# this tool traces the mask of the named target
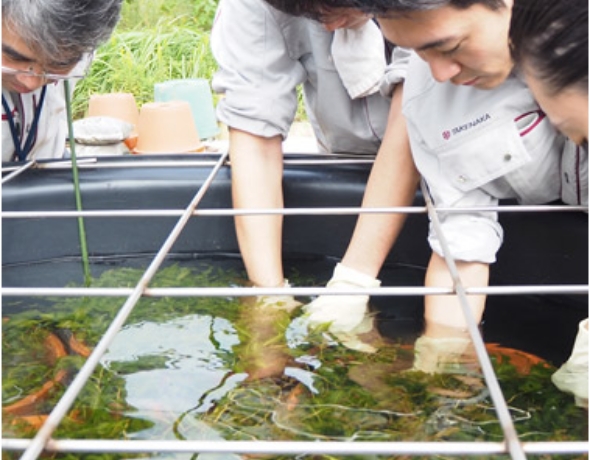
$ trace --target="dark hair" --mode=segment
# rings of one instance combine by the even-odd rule
[[[335,8],[353,8],[365,13],[383,17],[391,16],[400,13],[406,13],[414,11],[438,9],[447,6],[464,9],[476,4],[481,4],[493,10],[497,10],[506,6],[503,0],[264,0],[277,9],[285,13],[296,16],[302,16],[321,21],[326,11]]]
[[[25,44],[38,54],[40,58],[58,63],[71,64],[80,60],[84,54],[92,51],[101,44],[108,39],[119,19],[122,0],[2,0],[2,21],[3,27],[7,27],[22,39]]]
[[[548,86],[551,93],[556,93],[570,86],[578,86],[588,91],[588,0],[517,0],[513,9],[510,33],[512,54],[516,64],[521,65],[526,62],[538,78]]]

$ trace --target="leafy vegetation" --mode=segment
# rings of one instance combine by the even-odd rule
[[[98,49],[88,76],[76,85],[72,104],[74,119],[83,118],[87,110],[90,95],[114,92],[128,92],[134,95],[139,106],[154,99],[154,84],[174,79],[195,78],[203,78],[211,80],[217,66],[210,49],[209,35],[219,0],[125,0],[121,19],[110,40]],[[297,116],[298,121],[306,119],[301,91],[299,91],[299,106]],[[214,94],[215,101],[219,98]]]
[[[133,93],[139,106],[146,102],[153,101],[153,91],[154,83],[181,78],[202,78],[211,79],[216,67],[209,45],[209,34],[218,0],[176,0],[172,1],[160,0],[126,0],[123,5],[122,17],[110,40],[99,48],[88,76],[77,84],[73,102],[74,119],[83,117],[87,108],[89,95],[97,93],[126,92]]]
[[[186,412],[167,413],[159,403],[162,394],[153,394],[157,420],[130,404],[126,379],[133,375],[145,382],[152,378],[175,379],[172,371],[181,356],[167,349],[162,353],[147,352],[128,360],[114,360],[99,366],[56,433],[58,438],[147,439],[203,439],[204,431],[231,440],[470,441],[499,441],[503,435],[482,377],[478,375],[429,375],[411,370],[414,352],[408,345],[386,343],[373,355],[352,351],[328,339],[322,330],[297,336],[296,315],[282,309],[270,309],[235,298],[143,298],[128,319],[126,328],[171,321],[192,316],[216,318],[204,339],[209,351],[194,348],[194,353],[219,372],[220,380],[198,390],[197,381],[185,402]],[[62,330],[90,347],[96,344],[122,304],[119,298],[54,299],[51,309],[33,309],[11,316],[3,322],[3,410],[61,373],[74,375],[85,359],[73,352],[65,356],[48,356],[47,337]],[[553,368],[541,362],[524,373],[504,355],[494,355],[494,366],[522,441],[587,440],[588,414],[574,405],[571,397],[558,391],[549,381]],[[173,265],[160,270],[152,285],[156,287],[183,286],[224,286],[240,284],[244,273],[210,268],[210,263],[199,269]],[[45,415],[62,395],[65,379],[43,400],[38,401],[25,413],[10,413],[3,418],[3,431],[10,436],[30,436],[32,428],[24,415]],[[91,284],[98,287],[133,286],[140,279],[142,269],[119,268],[107,270]],[[103,460],[128,457],[107,454],[92,456]]]

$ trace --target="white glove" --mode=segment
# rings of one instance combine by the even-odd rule
[[[287,295],[270,295],[266,296],[256,296],[255,307],[260,308],[271,308],[279,310],[284,310],[290,312],[302,305],[302,303],[296,300],[293,296]],[[291,287],[287,279],[285,279],[283,287]]]
[[[462,337],[446,337],[436,338],[425,336],[421,336],[415,341],[413,370],[416,370],[431,374],[436,373],[444,374],[449,373],[465,374],[472,370],[475,372],[477,368],[477,359],[470,339]]]
[[[377,332],[376,337],[372,337],[367,334],[373,330],[374,317],[366,315],[359,325],[349,332],[335,332],[333,333],[336,339],[344,346],[349,349],[366,353],[375,353],[379,349],[375,346],[381,344],[380,337]],[[375,342],[376,339],[377,343],[369,343],[371,342]]]
[[[308,323],[312,327],[329,324],[329,332],[351,334],[369,332],[372,328],[372,318],[367,316],[369,295],[322,295],[304,307]],[[381,283],[379,280],[338,263],[335,268],[333,276],[327,284],[327,288],[335,290],[341,289],[372,288],[379,287]]]
[[[579,323],[579,328],[572,352],[569,358],[552,376],[553,383],[562,391],[573,394],[575,398],[575,402],[577,406],[588,408],[588,388],[589,384],[588,373],[588,318]]]

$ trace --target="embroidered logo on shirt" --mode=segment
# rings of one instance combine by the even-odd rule
[[[443,139],[448,140],[454,135],[460,134],[460,133],[471,129],[486,121],[491,119],[490,113],[485,113],[485,114],[473,120],[466,123],[453,128],[450,131],[448,130],[443,131],[442,135]]]

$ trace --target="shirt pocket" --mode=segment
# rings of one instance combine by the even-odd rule
[[[462,138],[460,142],[452,142],[443,147],[439,148],[437,154],[442,175],[450,180],[456,188],[463,192],[468,192],[507,174],[529,162],[531,158],[523,143],[516,123],[511,120],[506,120],[487,127],[487,129],[472,133],[468,138]]]

